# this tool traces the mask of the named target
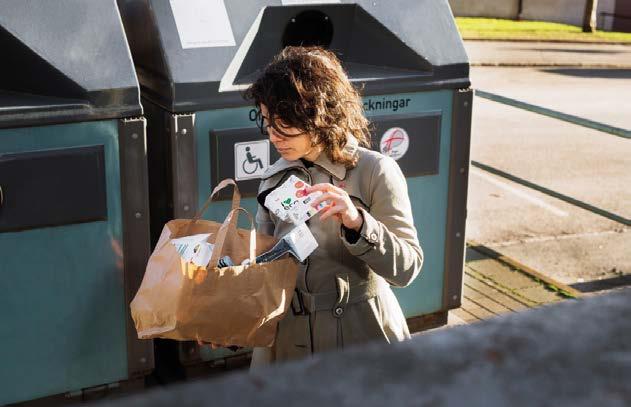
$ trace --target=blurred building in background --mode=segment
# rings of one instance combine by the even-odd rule
[[[578,26],[582,26],[585,13],[585,8],[588,0],[448,0],[455,16],[470,17],[484,17],[514,19],[534,20],[564,23]],[[596,11],[598,29],[608,31],[631,32],[631,0],[598,0]]]

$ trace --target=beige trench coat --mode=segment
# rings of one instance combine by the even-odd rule
[[[306,168],[301,161],[288,161],[281,158],[267,170],[259,187],[259,202],[264,201],[263,197],[293,174],[312,185],[320,183],[330,183],[344,189],[361,212],[364,220],[359,239],[351,244],[340,224],[331,218],[321,223],[317,214],[307,222],[319,246],[302,265],[297,278],[297,287],[290,310],[279,325],[276,341],[272,348],[255,348],[251,368],[273,362],[300,358],[313,353],[336,349],[369,341],[381,341],[385,343],[404,340],[410,336],[404,316],[390,286],[402,287],[410,284],[419,273],[423,262],[423,253],[418,241],[405,179],[397,163],[392,159],[374,151],[360,147],[352,136],[345,148],[360,155],[357,166],[349,171],[342,165],[332,163],[326,154],[321,154],[312,167]],[[293,228],[292,224],[282,221],[259,204],[256,218],[259,231],[280,238]]]

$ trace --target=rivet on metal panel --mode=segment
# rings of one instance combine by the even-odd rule
[[[134,133],[131,135],[132,139],[138,139],[138,137],[139,137],[137,133]]]
[[[291,20],[292,23],[295,23],[296,21],[295,17],[294,19],[293,17]]]
[[[465,107],[468,106],[468,101],[464,101],[464,105]]]
[[[461,237],[461,233],[459,232],[457,232],[456,235],[457,238],[460,238]]]
[[[184,205],[183,209],[185,210],[183,211],[188,211],[190,208],[188,205]]]
[[[143,215],[139,212],[136,212],[135,214],[135,218],[140,219],[142,216]]]
[[[465,169],[464,168],[460,168],[459,172],[460,170],[460,173],[464,173],[465,171]]]
[[[458,299],[458,295],[453,295],[452,298],[453,300],[457,300]]]
[[[184,135],[188,134],[187,133],[187,128],[186,130],[185,128],[181,130],[181,134]]]
[[[148,361],[147,360],[145,357],[141,357],[139,361],[140,361],[140,363],[144,364]]]

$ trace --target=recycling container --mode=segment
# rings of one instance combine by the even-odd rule
[[[243,92],[261,72],[272,57],[288,45],[320,45],[337,53],[353,83],[362,89],[365,112],[374,125],[373,147],[396,159],[406,176],[416,225],[425,255],[425,263],[420,277],[409,287],[395,290],[412,330],[446,323],[447,311],[460,305],[463,264],[472,93],[470,89],[468,60],[447,0],[364,0],[350,1],[252,0],[246,3],[235,0],[118,0],[138,74],[148,125],[148,139],[152,242],[156,242],[163,224],[171,218],[191,218],[217,183],[225,177],[235,177],[244,196],[244,207],[256,211],[255,195],[261,173],[279,157],[255,125],[253,106],[242,98]],[[180,360],[184,363],[225,357],[229,353],[203,350],[192,343],[180,347]],[[228,212],[228,193],[204,215],[208,219],[219,220]]]
[[[0,322],[0,405],[43,398],[80,396],[140,381],[154,366],[152,341],[138,341],[127,306],[140,283],[149,253],[149,225],[145,124],[139,98],[139,86],[117,6],[114,0],[4,0],[0,4],[0,48],[3,62],[0,66]]]

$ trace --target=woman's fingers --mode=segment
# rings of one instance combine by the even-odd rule
[[[308,188],[307,189],[307,193],[311,193],[315,191],[326,192],[330,192],[339,193],[344,191],[330,183],[319,183],[321,184],[316,184]]]
[[[340,205],[329,207],[321,214],[320,218],[321,222],[335,215],[339,215],[337,217],[340,221],[341,219],[342,212],[346,212],[347,208]]]
[[[350,199],[347,192],[329,183],[320,183],[309,188],[305,191],[309,194],[316,191],[323,192],[310,204],[315,208],[323,202],[328,202],[329,204],[322,209],[320,213],[320,220],[322,221],[335,216],[341,223],[346,217],[353,216]]]
[[[316,207],[321,203],[326,201],[330,201],[332,203],[336,202],[341,200],[341,196],[337,194],[329,192],[326,192],[316,198],[311,204],[312,207]]]

